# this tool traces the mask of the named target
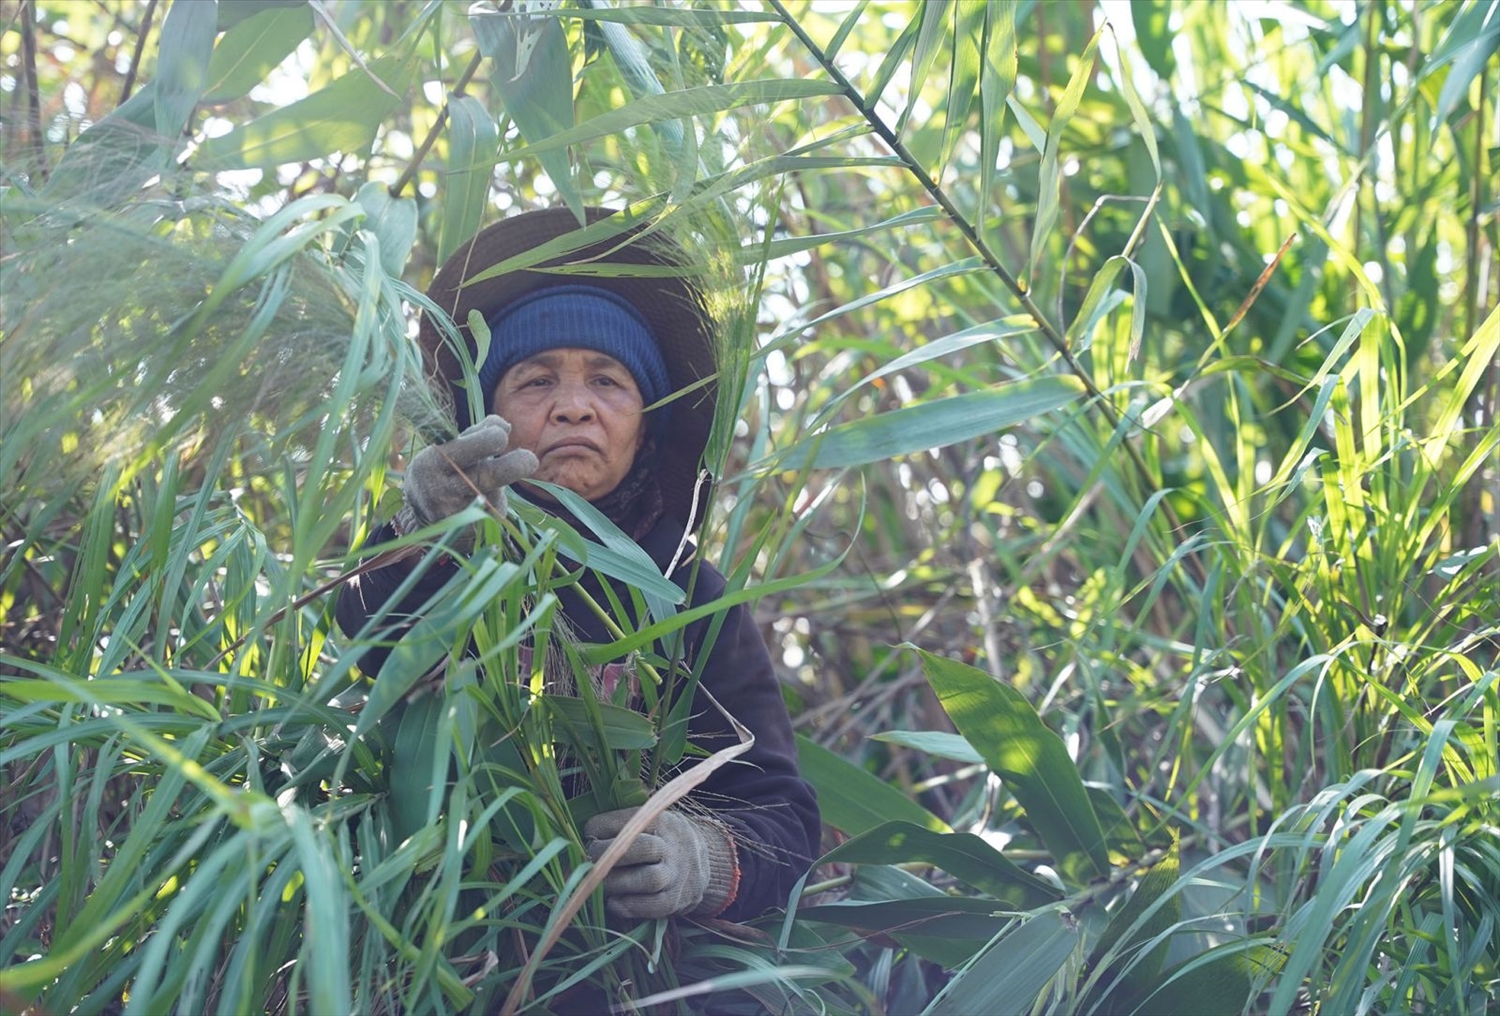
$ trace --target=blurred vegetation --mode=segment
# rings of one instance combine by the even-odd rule
[[[0,1010],[59,1012],[587,1011],[964,1012],[1483,1012],[1500,1003],[1500,126],[1497,0],[1335,3],[750,2],[732,5],[313,0],[6,0],[0,4],[0,859]],[[436,264],[483,223],[553,204],[620,207],[679,238],[710,285],[726,343],[705,547],[762,620],[825,812],[827,853],[789,909],[754,922],[606,927],[561,775],[588,766],[596,805],[621,800],[644,755],[675,760],[669,690],[648,716],[543,692],[517,641],[585,662],[671,634],[687,621],[617,533],[585,538],[533,514],[484,522],[489,538],[379,676],[352,668],[362,643],[331,628],[329,590],[365,560],[350,549],[398,504],[401,465],[443,416],[420,376],[411,325]],[[579,562],[631,581],[655,626],[602,648],[552,639],[551,592]],[[663,808],[688,786],[645,787]],[[447,658],[441,687],[414,679]]]

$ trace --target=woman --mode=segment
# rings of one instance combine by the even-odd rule
[[[506,487],[534,477],[579,493],[634,539],[695,605],[719,599],[725,578],[708,563],[694,562],[690,537],[702,515],[701,461],[713,416],[715,356],[709,322],[693,283],[668,271],[679,258],[666,246],[613,224],[606,210],[589,211],[590,228],[605,238],[558,258],[578,224],[567,208],[528,213],[490,226],[453,254],[438,272],[427,295],[459,325],[472,353],[476,348],[466,325],[471,310],[484,316],[492,337],[477,377],[490,415],[470,426],[457,358],[430,316],[423,318],[420,342],[439,376],[452,386],[461,435],[414,457],[405,475],[403,509],[372,541],[378,543],[446,517],[471,504],[477,491],[502,512]],[[687,627],[687,666],[705,652],[700,687],[756,736],[752,750],[710,776],[692,795],[693,809],[665,811],[630,847],[603,882],[607,908],[621,917],[709,916],[745,920],[785,900],[817,849],[820,822],[813,791],[798,775],[790,723],[765,645],[744,605],[727,609],[713,644],[704,647],[706,620]],[[410,573],[411,563],[398,563],[351,580],[338,601],[337,620],[346,633],[358,632]],[[739,741],[728,720],[700,690],[693,704],[688,739],[711,753]],[[559,598],[575,632],[586,642],[613,642],[602,621],[565,588]],[[600,856],[634,811],[627,809],[594,816],[584,826],[592,857]],[[399,623],[451,576],[452,564],[434,566],[391,613]],[[585,285],[566,274],[537,270],[567,264],[649,266],[657,271],[589,278]],[[375,674],[387,653],[372,648],[360,666]],[[527,488],[526,496],[567,517],[539,488]],[[529,266],[472,281],[493,267]]]

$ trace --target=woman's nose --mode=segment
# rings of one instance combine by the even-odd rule
[[[587,386],[583,384],[565,381],[557,386],[553,407],[554,418],[568,422],[580,422],[593,418],[593,409]]]

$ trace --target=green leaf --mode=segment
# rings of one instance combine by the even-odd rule
[[[672,617],[632,632],[628,631],[614,642],[585,647],[580,656],[589,664],[609,662],[667,636],[698,620],[718,614],[735,605],[807,585],[834,571],[843,560],[844,554],[839,555],[809,572],[781,578],[728,592],[714,601],[693,606],[679,612]]]
[[[1020,868],[978,835],[967,833],[940,833],[904,821],[890,821],[881,824],[843,843],[822,858],[820,864],[837,862],[890,865],[918,862],[933,865],[1014,909],[1032,909],[1057,900],[1061,896],[1053,886]]]
[[[306,0],[218,0],[218,31],[227,32],[242,22],[268,10],[302,7],[307,6]]]
[[[524,580],[524,573],[515,563],[483,558],[462,583],[453,583],[392,648],[376,677],[364,709],[360,712],[354,733],[356,740],[369,730],[412,689],[416,682],[446,656],[463,647],[457,638],[491,602],[516,583]],[[520,632],[512,633],[518,640]]]
[[[1460,416],[1471,395],[1487,373],[1492,372],[1500,354],[1500,307],[1494,307],[1487,315],[1477,330],[1464,344],[1457,357],[1444,365],[1442,373],[1446,374],[1459,364],[1463,364],[1460,376],[1446,394],[1440,413],[1431,430],[1433,436],[1425,442],[1425,452],[1435,458],[1440,447],[1448,442],[1457,427]]]
[[[607,20],[599,24],[600,32],[623,79],[635,95],[664,95],[665,89],[649,62],[646,49],[635,35],[623,24],[617,21]],[[652,126],[662,140],[665,151],[674,162],[683,156],[685,131],[692,129],[691,122],[663,121]]]
[[[941,151],[936,168],[937,178],[941,178],[959,141],[968,132],[969,110],[973,103],[975,89],[981,78],[981,46],[988,5],[984,0],[960,0],[952,40],[953,54]],[[981,132],[989,125],[980,124]]]
[[[1312,136],[1324,141],[1332,148],[1348,154],[1345,144],[1331,134],[1302,108],[1298,102],[1273,90],[1247,80],[1244,84],[1277,109],[1283,112]]]
[[[923,1013],[932,1016],[967,1016],[978,1013],[1027,1013],[1037,996],[1072,954],[1078,943],[1078,932],[1058,914],[1049,912],[1034,917],[989,944],[966,968],[955,975]]]
[[[160,47],[154,94],[155,124],[158,135],[171,143],[181,134],[208,81],[208,69],[217,32],[217,11],[215,5],[198,3],[173,3],[161,26]]]
[[[268,76],[313,31],[314,19],[311,8],[302,3],[292,7],[271,7],[254,14],[225,31],[215,47],[208,68],[208,84],[200,101],[206,104],[224,103],[245,96]]]
[[[858,25],[870,0],[858,0],[855,6],[846,14],[837,31],[824,48],[824,55],[826,60],[833,61],[849,36]]]
[[[1058,101],[1049,124],[1039,170],[1038,201],[1029,254],[1023,276],[1029,287],[1046,246],[1050,242],[1059,214],[1061,189],[1061,146],[1064,133],[1078,107],[1085,89],[1092,78],[1096,51],[1103,27],[1093,34],[1062,96]]]
[[[656,733],[652,722],[642,713],[605,702],[599,702],[595,705],[602,719],[602,727],[606,749],[626,751],[650,748],[656,744]],[[567,722],[580,729],[588,727],[592,722],[589,716],[588,704],[579,698],[556,695],[543,696],[547,707]]]
[[[348,912],[351,907],[328,831],[315,828],[312,816],[305,807],[284,809],[306,888],[307,902],[304,911],[304,941],[308,944],[305,971],[308,1010],[323,1013],[354,1012],[349,992],[353,979],[349,968],[350,942]]]
[[[997,241],[985,227],[986,214],[990,208],[1001,139],[1005,136],[1004,113],[1016,80],[1017,58],[1014,4],[987,4],[985,15],[983,50],[980,85],[981,104],[979,201],[976,230],[983,239],[993,244]]]
[[[936,756],[970,764],[984,764],[984,759],[961,734],[931,731],[887,731],[871,735],[872,739],[915,749]]]
[[[842,424],[801,440],[774,463],[777,469],[826,468],[847,468],[945,446],[986,435],[1066,405],[1082,393],[1082,383],[1072,376],[1051,376],[1016,382],[991,390],[966,393],[922,403]]]
[[[562,28],[555,18],[509,11],[498,13],[477,10],[470,13],[470,22],[481,52],[493,62],[490,82],[523,138],[533,146],[566,133],[574,124],[574,87],[571,55]],[[583,203],[565,147],[534,152],[557,190],[582,225]]]
[[[865,94],[865,107],[872,110],[876,107],[886,88],[915,42],[918,30],[926,12],[919,7],[916,16],[911,19],[895,42],[885,54],[872,82]]]
[[[864,295],[776,335],[760,349],[761,356],[774,349],[780,349],[791,344],[796,337],[824,323],[868,306],[875,305],[892,296],[942,279],[955,278],[974,273],[987,270],[982,259],[976,256],[945,264],[914,276],[905,277],[875,292]]]
[[[470,96],[452,96],[449,100],[448,142],[449,156],[446,171],[446,187],[443,194],[441,235],[437,261],[442,264],[456,248],[477,233],[488,205],[491,182],[498,155],[499,133],[496,121],[480,101]]]
[[[824,822],[852,836],[857,836],[890,821],[903,821],[934,832],[951,832],[949,826],[898,789],[805,737],[797,735],[798,766],[802,775],[816,789]]]
[[[842,89],[830,82],[805,79],[766,79],[682,89],[641,98],[609,112],[592,118],[542,142],[533,142],[508,154],[514,158],[532,156],[657,122],[711,114],[748,105],[794,100],[842,93]]]
[[[399,279],[411,250],[417,240],[418,214],[416,203],[412,198],[392,198],[386,184],[370,181],[361,186],[354,200],[365,210],[365,226],[377,237],[381,266],[385,273],[393,279]]]
[[[1466,97],[1473,81],[1500,46],[1500,4],[1476,0],[1467,6],[1453,22],[1442,43],[1420,71],[1419,80],[1452,60],[1453,66],[1443,84],[1434,111],[1436,119],[1441,122],[1446,119],[1460,101]]]
[[[1154,176],[1152,192],[1125,248],[1125,253],[1133,256],[1140,241],[1145,234],[1148,221],[1161,194],[1163,172],[1156,132],[1158,127],[1148,114],[1137,92],[1134,81],[1134,72],[1125,48],[1117,44],[1116,49],[1120,65],[1118,80],[1133,122],[1146,148],[1152,164]],[[1132,268],[1136,277],[1135,302],[1140,307],[1137,317],[1144,322],[1147,287],[1147,274],[1132,261]],[[1140,330],[1133,321],[1132,358],[1138,353],[1140,342]]]
[[[309,96],[250,121],[224,135],[204,141],[197,158],[209,169],[269,168],[285,163],[310,161],[336,152],[360,152],[370,147],[383,120],[404,101],[400,96],[410,89],[415,66],[414,55],[398,56],[388,54],[370,62],[369,72],[356,67]],[[393,97],[375,80],[376,76],[398,94]]]
[[[927,678],[957,728],[981,754],[1019,802],[1064,874],[1078,882],[1106,874],[1110,870],[1105,836],[1076,766],[1059,736],[1048,727],[1021,693],[971,666],[909,646],[921,657]]]
[[[389,812],[396,843],[402,842],[434,822],[446,797],[450,764],[449,747],[439,742],[439,732],[448,702],[441,686],[402,704],[390,714],[395,733],[391,736],[387,775],[391,798]]]
[[[1045,150],[1046,144],[1046,132],[1036,120],[1013,95],[1007,95],[1006,102],[1007,106],[1017,118],[1017,123],[1029,140],[1039,153]]]
[[[1034,331],[1035,325],[1028,317],[1015,323],[988,322],[930,341],[889,361],[871,373],[862,377],[852,386],[834,394],[827,409],[819,413],[818,420],[822,421],[853,394],[865,386],[893,374],[944,356],[948,356],[982,343],[989,343]]]
[[[577,20],[691,28],[716,28],[730,24],[747,24],[773,22],[781,20],[773,11],[736,10],[723,6],[680,8],[640,5],[585,8],[560,8],[546,13],[554,17],[565,17]]]
[[[1009,919],[994,911],[994,902],[953,896],[903,868],[880,865],[860,865],[855,871],[848,904],[897,904],[888,912],[833,914],[829,923],[861,928],[876,920],[895,922],[879,929],[880,939],[887,935],[912,953],[953,970],[969,961],[991,939],[1004,929]]]
[[[654,619],[663,620],[675,613],[671,608],[686,601],[686,591],[663,575],[661,569],[642,548],[593,505],[575,492],[556,485],[536,480],[537,486],[548,491],[564,508],[596,535],[598,542],[578,534],[579,539],[561,545],[566,555],[573,545],[581,546],[587,559],[579,562],[640,590],[646,597]],[[554,517],[548,517],[542,524],[571,530]]]
[[[1172,51],[1173,35],[1169,27],[1172,4],[1167,0],[1134,0],[1130,8],[1132,23],[1138,44],[1150,67],[1164,81],[1169,80],[1176,71],[1175,58]]]
[[[1129,359],[1138,358],[1145,322],[1147,283],[1143,270],[1129,257],[1117,255],[1108,259],[1095,275],[1074,319],[1068,329],[1068,342],[1080,352],[1091,345],[1093,332],[1099,321],[1124,295],[1113,287],[1121,269],[1128,265],[1132,272],[1133,298],[1130,333]]]
[[[808,907],[798,911],[799,920],[825,923],[891,936],[920,955],[947,968],[953,968],[966,962],[1004,927],[1008,919],[995,914],[995,901],[940,895],[875,902],[841,902]]]
[[[917,12],[920,22],[909,79],[907,101],[895,127],[896,135],[903,133],[939,49],[939,45],[947,36],[948,24],[954,5],[950,3],[928,3],[918,5]]]
[[[1278,949],[1253,940],[1229,945],[1195,957],[1179,965],[1164,976],[1160,986],[1140,1003],[1135,1011],[1160,1016],[1237,1016],[1244,1011],[1253,994],[1281,971],[1286,961],[1286,955]]]
[[[1108,789],[1096,785],[1085,785],[1089,799],[1104,831],[1106,844],[1113,857],[1118,861],[1129,861],[1138,859],[1145,851],[1140,835],[1120,804]]]
[[[160,705],[216,723],[222,718],[212,704],[191,694],[174,682],[170,683],[147,675],[126,675],[92,679],[81,682],[58,680],[69,676],[42,664],[17,660],[15,664],[42,673],[52,673],[47,679],[9,679],[4,682],[5,694],[19,701],[56,703],[71,702],[91,705],[102,703],[122,705]]]
[[[1107,988],[1118,970],[1123,972],[1123,979],[1110,993],[1111,1000],[1137,999],[1149,991],[1160,971],[1167,952],[1168,942],[1164,939],[1140,960],[1135,960],[1136,948],[1116,952],[1122,942],[1142,947],[1177,924],[1181,913],[1181,899],[1175,894],[1163,899],[1176,885],[1180,867],[1177,841],[1175,837],[1167,855],[1149,869],[1127,901],[1112,917],[1090,955],[1089,963],[1092,968],[1107,963],[1112,969],[1104,973],[1100,985]],[[1146,912],[1159,901],[1163,901],[1147,917]]]
[[[767,246],[758,241],[741,249],[740,259],[747,263],[757,263],[761,257],[780,258],[803,251],[919,223],[938,221],[943,218],[942,209],[934,207],[921,207],[869,225],[833,232],[776,238]],[[831,160],[818,160],[824,166],[850,166],[880,164],[897,165],[900,161],[884,157],[876,159],[864,157],[836,157]],[[775,160],[762,160],[778,163],[777,172],[795,170],[799,164],[814,165],[811,161],[783,157]]]

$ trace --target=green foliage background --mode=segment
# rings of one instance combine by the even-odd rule
[[[1500,1001],[1500,298],[1498,3],[958,3],[512,4],[331,0],[8,0],[0,6],[0,772],[0,1007],[7,1011],[558,1011],[611,1002],[623,1008],[867,1012],[1483,1012]],[[546,692],[516,649],[522,635],[578,666],[682,629],[672,590],[620,536],[470,510],[489,537],[389,668],[366,680],[351,665],[362,640],[330,629],[328,590],[360,562],[349,550],[397,505],[404,457],[444,428],[409,337],[422,289],[445,254],[483,223],[553,204],[620,207],[678,237],[711,287],[725,345],[706,550],[764,624],[829,826],[825,856],[790,911],[738,928],[709,923],[608,928],[578,839],[578,815],[647,793],[664,808],[689,785],[632,782],[644,759],[676,759],[673,668],[649,651],[641,659],[663,682],[647,716]],[[580,561],[632,583],[654,624],[602,648],[554,639],[552,591]],[[591,801],[566,801],[561,774],[587,767]],[[502,527],[526,553],[501,554]],[[446,660],[445,683],[416,678]]]

